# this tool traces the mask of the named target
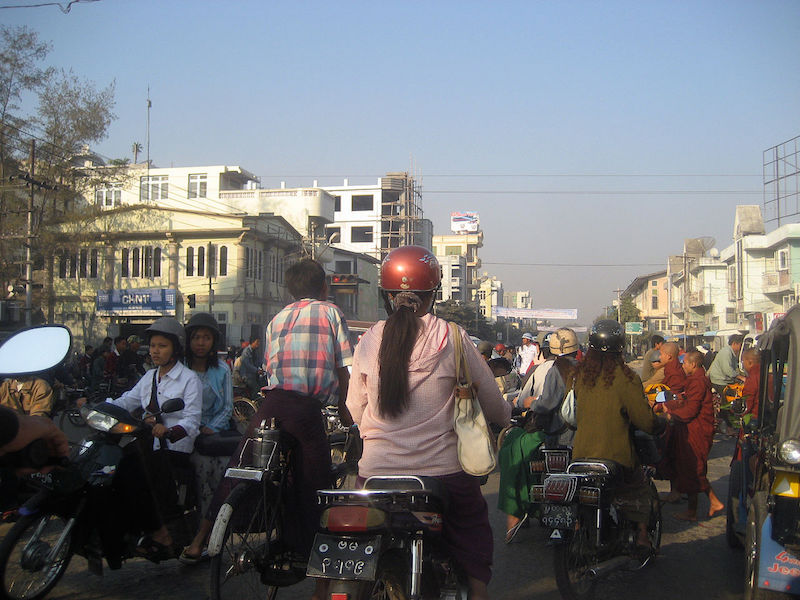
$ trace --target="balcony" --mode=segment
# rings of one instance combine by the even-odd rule
[[[712,304],[709,294],[704,290],[699,290],[701,291],[689,292],[687,296],[688,305],[691,307],[700,307],[710,305]]]
[[[787,270],[782,270],[778,271],[765,271],[762,275],[762,293],[779,293],[793,290],[793,285],[790,272]]]

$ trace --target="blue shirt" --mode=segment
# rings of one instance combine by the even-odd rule
[[[201,381],[203,388],[201,427],[205,426],[217,432],[228,429],[233,407],[233,395],[231,373],[226,364],[219,364],[202,372],[196,372]]]

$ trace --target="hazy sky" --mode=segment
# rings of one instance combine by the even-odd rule
[[[103,0],[75,4],[68,15],[54,7],[0,10],[0,23],[28,25],[54,44],[49,62],[103,85],[116,80],[118,119],[97,151],[109,157],[130,156],[131,143],[145,140],[147,86],[151,91],[151,157],[158,166],[237,164],[261,176],[263,186],[329,184],[372,182],[387,171],[416,169],[423,177],[423,207],[438,233],[448,232],[450,211],[478,210],[485,233],[484,270],[499,277],[507,290],[531,289],[536,308],[578,308],[580,320],[588,323],[634,276],[664,268],[667,254],[681,253],[683,237],[714,236],[720,249],[730,243],[735,205],[762,203],[762,151],[800,134],[800,1],[650,2],[471,2],[467,1],[293,2]],[[0,6],[24,4],[27,0],[0,0]]]

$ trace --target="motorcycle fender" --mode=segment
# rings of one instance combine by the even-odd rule
[[[549,537],[550,542],[553,544],[559,544],[566,543],[569,538],[569,531],[562,529],[553,529]]]
[[[229,504],[225,502],[220,509],[214,523],[209,539],[207,547],[208,555],[212,557],[217,555],[221,552],[225,532],[233,511],[233,507]]]
[[[759,542],[759,580],[757,584],[758,588],[772,590],[778,592],[786,592],[793,595],[800,594],[800,555],[791,553],[787,549],[772,538],[772,514],[766,516],[761,530]]]

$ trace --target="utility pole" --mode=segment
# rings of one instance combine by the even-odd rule
[[[28,202],[27,219],[26,251],[25,268],[25,289],[26,293],[25,304],[25,321],[26,327],[32,326],[32,308],[33,274],[32,247],[33,241],[33,218],[35,191],[36,187],[34,183],[35,169],[35,140],[31,140],[30,163],[30,194]]]
[[[208,284],[208,295],[209,313],[213,314],[212,312],[214,297],[214,292],[212,286],[212,269],[215,265],[217,256],[212,256],[212,245],[209,241],[207,249],[207,262]]]

